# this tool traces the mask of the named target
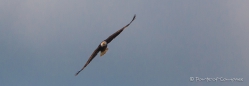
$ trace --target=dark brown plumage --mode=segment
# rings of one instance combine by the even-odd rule
[[[98,53],[100,51],[101,52],[100,56],[104,55],[107,51],[109,49],[107,47],[108,43],[109,43],[116,37],[127,27],[132,23],[136,16],[135,14],[131,22],[116,32],[100,43],[100,44],[95,50],[89,58],[88,60],[80,71],[79,71],[74,75],[76,76],[91,62]]]

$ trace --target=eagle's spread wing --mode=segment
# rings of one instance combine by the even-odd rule
[[[136,16],[135,14],[131,22],[116,32],[110,36],[105,40],[108,44],[109,43],[117,36],[127,27],[132,23]],[[88,60],[81,70],[76,73],[75,76],[76,76],[89,64],[94,58],[98,53],[100,51],[101,47],[100,44],[97,48],[96,50],[95,48],[95,50],[89,58]]]
[[[95,48],[95,50],[89,58],[88,60],[81,70],[76,73],[75,76],[76,76],[89,64],[94,58],[98,53],[100,50],[100,46],[98,46],[96,50]]]
[[[108,44],[109,43],[117,36],[127,27],[132,23],[136,16],[135,14],[131,22],[116,32],[110,36],[105,40]]]

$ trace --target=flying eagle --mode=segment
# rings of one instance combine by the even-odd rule
[[[103,41],[102,41],[89,58],[88,60],[80,71],[79,71],[74,75],[76,76],[91,62],[98,53],[100,50],[100,53],[101,51],[100,56],[103,56],[108,50],[107,45],[116,37],[127,27],[132,23],[136,16],[135,14],[131,22],[116,32]]]

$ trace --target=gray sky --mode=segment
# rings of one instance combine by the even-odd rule
[[[104,1],[102,0],[70,0],[43,0],[39,1],[29,0],[0,0],[0,82],[2,86],[76,86],[80,85],[87,86],[163,86],[169,85],[174,86],[245,86],[249,84],[248,80],[249,64],[249,34],[249,21],[248,0],[165,0],[127,0],[123,1],[109,0]],[[107,53],[102,57],[97,56],[76,78],[74,75],[85,63],[101,41],[130,22],[135,13],[137,16],[136,20],[115,39],[108,45],[109,49]],[[217,82],[195,81],[191,82],[189,77],[212,78],[220,77],[227,78],[243,78],[243,82],[232,81]]]

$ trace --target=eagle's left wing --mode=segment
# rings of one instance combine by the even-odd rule
[[[131,22],[116,32],[110,36],[105,40],[108,44],[109,43],[117,36],[127,27],[132,23],[136,16],[135,14]]]

